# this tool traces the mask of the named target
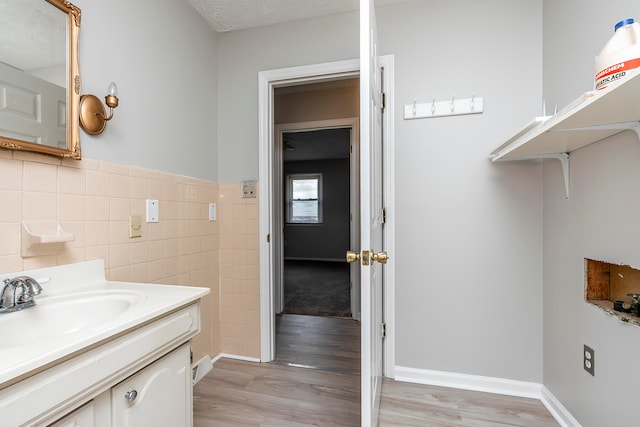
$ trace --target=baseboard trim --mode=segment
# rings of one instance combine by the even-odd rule
[[[214,365],[218,360],[224,358],[238,360],[252,362],[257,363],[261,363],[261,360],[259,358],[255,358],[237,355],[224,353],[219,353],[213,360]]]
[[[541,396],[540,400],[556,420],[562,427],[581,427],[581,425],[551,392],[543,385],[541,392]]]
[[[485,392],[540,399],[542,394],[542,385],[538,383],[528,382],[481,376],[419,369],[395,366],[395,380],[401,381],[471,390]]]
[[[521,381],[491,377],[472,375],[395,366],[395,380],[400,381],[461,389],[537,399],[541,401],[560,425],[564,427],[581,427],[578,422],[552,393],[543,385],[539,383]]]

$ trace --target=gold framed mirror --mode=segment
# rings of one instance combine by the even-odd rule
[[[0,147],[11,149],[37,152],[67,158],[80,159],[81,153],[79,135],[79,104],[81,84],[78,61],[78,44],[81,15],[80,9],[65,0],[0,0],[0,89]]]

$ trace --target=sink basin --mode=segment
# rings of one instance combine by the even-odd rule
[[[121,361],[120,354],[134,354],[136,350],[125,345],[128,336],[160,319],[171,318],[171,334],[188,329],[194,333],[200,327],[198,319],[189,315],[173,317],[173,313],[183,309],[198,310],[196,306],[199,300],[210,291],[205,288],[160,284],[138,283],[106,280],[104,260],[92,260],[79,263],[55,266],[0,275],[0,284],[4,278],[23,276],[39,278],[44,292],[35,297],[36,305],[19,311],[0,314],[0,414],[4,415],[7,401],[25,401],[22,395],[11,396],[2,391],[27,378],[39,374],[44,367],[57,365],[65,361],[83,357],[103,345],[124,346],[115,353],[103,356]],[[102,363],[102,354],[83,361],[81,365],[89,362],[98,369],[107,369]],[[51,401],[49,392],[41,395],[43,406]],[[94,380],[93,370],[89,368],[86,380],[87,384]],[[144,339],[165,341],[164,331],[162,337],[151,335]],[[1,425],[7,425],[3,416]]]
[[[63,335],[71,334],[79,331],[99,328],[107,325],[119,316],[125,313],[137,304],[144,300],[144,295],[140,292],[120,290],[113,291],[106,290],[71,293],[63,296],[41,297],[36,297],[37,305],[15,312],[0,314],[0,330],[3,331],[0,341],[0,349],[23,346],[37,342],[55,340]]]

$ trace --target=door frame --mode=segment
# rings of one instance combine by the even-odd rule
[[[274,153],[275,148],[273,114],[274,88],[299,84],[306,84],[359,76],[360,67],[359,59],[263,71],[258,73],[258,132],[259,154],[259,221],[260,277],[260,360],[265,363],[275,359],[274,267],[271,238],[274,234],[275,219],[273,187],[275,166]],[[384,292],[383,315],[386,325],[386,337],[383,348],[384,354],[383,372],[385,376],[393,378],[395,363],[395,264],[395,210],[394,189],[395,185],[394,114],[394,55],[380,56],[380,64],[384,69],[384,84],[386,100],[383,129],[383,154],[384,158],[383,183],[385,197],[386,221],[384,231],[385,251],[390,254],[390,260],[383,270],[385,287]]]
[[[350,143],[349,173],[350,197],[349,208],[351,215],[349,230],[349,242],[358,242],[360,238],[359,203],[359,142],[359,118],[355,117],[335,119],[290,123],[275,125],[274,138],[275,145],[274,160],[274,167],[275,187],[280,191],[273,191],[272,195],[274,218],[273,216],[274,230],[284,229],[285,224],[283,208],[284,204],[284,196],[282,192],[284,180],[282,155],[284,146],[283,133],[302,132],[333,129],[351,129]],[[272,233],[274,296],[275,312],[279,314],[284,308],[283,273],[284,255],[284,243],[282,239],[282,233]],[[350,278],[352,285],[350,289],[350,305],[353,320],[360,320],[359,265],[350,264]],[[358,283],[357,287],[352,284]]]

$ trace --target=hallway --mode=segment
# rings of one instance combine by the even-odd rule
[[[283,426],[322,425],[359,426],[360,417],[360,323],[349,319],[282,314],[276,318],[276,358],[273,363],[256,363],[227,359],[218,360],[212,371],[194,387],[194,427],[240,425],[244,426],[273,425]]]
[[[273,363],[297,367],[306,367],[325,371],[356,375],[360,375],[360,323],[351,319],[283,314],[276,317],[276,357]]]

